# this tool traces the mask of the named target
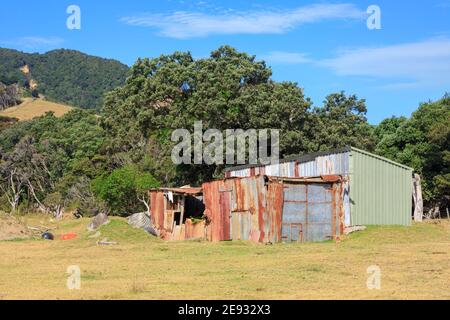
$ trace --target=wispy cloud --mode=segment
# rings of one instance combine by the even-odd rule
[[[371,48],[362,48],[343,51],[333,58],[318,62],[322,65],[332,69],[336,74],[346,76],[364,76],[378,78],[389,78],[406,79],[409,81],[402,83],[411,86],[411,81],[422,83],[431,83],[450,84],[450,39],[446,38],[439,38],[435,39],[429,39],[424,41]]]
[[[64,42],[64,39],[57,37],[52,37],[30,36],[25,36],[27,37],[22,37],[10,40],[0,41],[0,44],[4,46],[11,46],[18,47],[22,49],[34,50],[54,48],[60,45]]]
[[[313,61],[309,58],[308,58],[306,54],[302,53],[291,52],[277,51],[273,51],[269,53],[260,57],[261,59],[274,64],[299,64],[312,62]]]
[[[270,62],[292,64],[310,63],[320,67],[324,67],[329,69],[339,76],[352,76],[365,77],[373,79],[381,79],[391,82],[377,87],[384,89],[410,89],[424,85],[450,85],[450,38],[442,37],[415,42],[376,47],[366,47],[347,50],[342,50],[334,57],[326,59],[314,59],[303,53],[285,52],[279,51],[271,53],[262,58]]]
[[[250,11],[242,12],[234,11],[218,14],[210,14],[194,12],[176,12],[169,14],[144,14],[124,17],[119,20],[129,25],[149,27],[157,29],[159,34],[166,37],[181,38],[203,37],[216,34],[280,34],[285,33],[301,25],[326,20],[349,19],[361,19],[366,16],[365,11],[358,9],[354,4],[316,4],[289,10],[257,11]]]

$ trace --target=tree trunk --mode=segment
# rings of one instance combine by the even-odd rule
[[[143,194],[142,198],[138,197],[138,200],[144,204],[146,208],[146,213],[150,218],[150,208],[149,203],[145,196]]]
[[[28,184],[30,192],[33,197],[38,205],[38,208],[44,213],[48,213],[49,211],[47,207],[41,203],[41,202],[38,198],[36,194],[33,186],[29,180],[28,183]]]

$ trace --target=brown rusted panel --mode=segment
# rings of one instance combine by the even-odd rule
[[[321,178],[324,182],[336,182],[341,181],[341,176],[337,175],[322,175]]]
[[[219,236],[219,240],[230,240],[230,226],[231,204],[231,192],[226,190],[224,191],[219,190],[219,206],[220,210],[219,215],[217,220],[219,225],[217,229]]]
[[[345,187],[344,183],[340,183],[339,185],[337,198],[339,202],[338,204],[339,228],[339,236],[338,240],[344,233],[345,225],[345,216],[344,201],[344,197]]]
[[[165,199],[164,197],[164,193],[160,191],[150,191],[150,208],[152,221],[154,225],[156,225],[159,229],[163,229],[164,227],[164,203]]]
[[[205,221],[198,221],[197,223],[193,223],[191,219],[186,219],[185,228],[185,239],[204,239],[205,237]]]
[[[331,210],[332,208],[331,221],[331,227],[333,240],[336,240],[338,237],[338,233],[336,227],[336,221],[338,213],[338,208],[336,204],[336,198],[337,188],[337,184],[335,183],[333,183],[331,191],[332,193],[332,203]]]
[[[225,181],[220,180],[202,184],[203,190],[205,209],[205,214],[209,222],[208,227],[208,240],[213,241],[230,240],[230,223],[231,191],[225,189]]]
[[[266,206],[269,223],[269,233],[267,238],[267,242],[272,242],[272,243],[281,241],[282,212],[283,208],[283,189],[283,183],[277,181],[269,182],[267,193],[267,202]]]
[[[150,190],[151,192],[155,191],[170,192],[181,194],[194,195],[202,194],[202,188],[198,187],[180,187],[178,188],[161,188]]]
[[[259,230],[256,230],[256,228],[253,228],[254,233],[255,232],[259,231],[259,237],[258,242],[269,242],[267,240],[270,227],[267,210],[267,190],[265,184],[264,177],[258,176],[256,182],[256,194],[255,205],[256,213],[258,217],[259,226]]]

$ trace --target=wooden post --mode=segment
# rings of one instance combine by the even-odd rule
[[[421,222],[422,222],[423,214],[423,202],[421,184],[421,180],[420,175],[419,175],[415,173],[414,175],[413,182],[413,188],[414,208],[414,221]]]

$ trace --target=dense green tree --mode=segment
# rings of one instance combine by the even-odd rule
[[[376,142],[372,127],[368,123],[365,115],[367,111],[364,99],[359,99],[354,95],[348,96],[343,92],[328,95],[323,106],[314,110],[314,122],[313,141],[316,145],[315,149],[322,150],[326,150],[346,146],[358,147],[372,152],[375,147]]]
[[[220,175],[222,167],[188,165],[176,167],[171,164],[170,154],[173,144],[170,139],[172,130],[180,128],[185,128],[192,132],[195,121],[202,120],[204,130],[211,128],[222,130],[229,129],[272,128],[281,130],[281,140],[280,147],[282,155],[310,151],[313,146],[306,138],[305,132],[309,132],[308,112],[312,103],[304,97],[303,90],[293,83],[278,83],[270,79],[272,72],[263,61],[257,61],[254,56],[238,52],[227,45],[211,53],[210,57],[196,60],[188,53],[177,52],[171,55],[150,59],[139,59],[133,67],[124,87],[116,89],[106,96],[102,123],[110,138],[109,149],[110,154],[128,154],[128,161],[145,162],[148,155],[153,159],[145,163],[153,168],[157,178],[165,183],[198,183]],[[157,172],[162,163],[164,170]]]
[[[58,119],[51,113],[33,120],[19,123],[0,132],[0,166],[3,173],[0,182],[4,190],[9,190],[14,193],[9,182],[12,174],[22,190],[20,194],[23,200],[29,200],[44,209],[46,201],[54,205],[58,195],[65,196],[77,181],[86,177],[90,180],[98,175],[104,174],[104,170],[94,171],[101,161],[98,155],[104,140],[103,130],[98,126],[98,118],[90,112],[77,109]],[[14,201],[16,206],[21,197]]]
[[[437,206],[444,210],[449,207],[450,201],[450,95],[445,95],[442,99],[434,102],[422,103],[409,119],[401,118],[390,118],[382,121],[376,130],[378,141],[376,152],[382,155],[411,167],[423,177],[424,198],[429,206]]]

